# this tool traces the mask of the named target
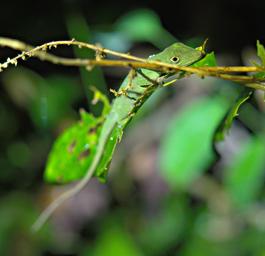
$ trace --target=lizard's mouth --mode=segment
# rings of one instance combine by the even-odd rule
[[[174,79],[174,77],[176,78],[178,74],[174,72],[172,73],[161,73],[158,79],[159,83],[166,83],[173,79]]]
[[[175,77],[182,73],[182,71],[173,71],[171,72],[164,72],[159,75],[159,79],[163,80],[163,79],[167,80],[168,78],[172,79],[170,78]]]

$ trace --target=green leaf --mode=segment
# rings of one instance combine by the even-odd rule
[[[81,113],[81,121],[69,128],[62,134],[58,137],[53,146],[51,151],[50,151],[45,172],[45,180],[48,182],[65,183],[80,179],[85,175],[95,156],[97,149],[98,141],[102,126],[102,118],[97,118],[83,111]],[[120,136],[121,136],[122,132],[118,127],[113,132],[105,147],[101,160],[95,172],[94,176],[98,177],[100,181],[105,182],[107,174],[108,167],[111,161],[114,150]]]
[[[265,49],[263,45],[258,41],[260,40],[257,40],[257,54],[261,61],[263,67],[264,66],[265,68]],[[258,78],[265,78],[265,72],[257,72],[254,76]]]
[[[81,121],[69,128],[60,135],[55,142],[51,151],[50,151],[45,172],[45,181],[52,182],[63,183],[69,182],[82,178],[89,166],[95,154],[96,150],[96,146],[98,141],[98,137],[100,133],[99,122],[96,118],[91,115],[86,113],[85,111],[81,111]]]
[[[238,116],[238,111],[242,104],[244,104],[251,96],[253,92],[253,91],[247,88],[248,89],[244,89],[240,96],[238,98],[227,113],[225,117],[223,123],[222,121],[219,127],[218,127],[214,136],[214,140],[218,142],[224,140],[225,136],[229,131],[232,125],[234,118]]]
[[[196,67],[202,67],[207,66],[205,67],[210,66],[208,67],[216,66],[216,60],[214,52],[210,52],[212,53],[205,54],[207,55],[202,59],[197,62],[196,62],[191,66]]]
[[[265,140],[264,136],[257,136],[253,137],[242,146],[240,152],[235,156],[230,165],[225,172],[224,180],[225,186],[233,202],[238,206],[243,207],[248,205],[253,202],[259,193],[262,187],[264,181],[265,173],[265,146],[264,142]]]
[[[213,98],[206,98],[193,102],[188,105],[177,115],[173,117],[166,130],[165,135],[162,139],[160,149],[160,160],[161,174],[168,182],[171,186],[187,186],[197,177],[212,163],[215,157],[212,148],[212,138],[214,131],[219,123],[228,107],[228,103],[223,97],[215,97]]]
[[[257,54],[260,58],[263,66],[265,66],[265,49],[263,45],[258,41],[260,40],[257,40]]]

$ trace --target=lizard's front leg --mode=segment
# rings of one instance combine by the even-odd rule
[[[113,89],[110,89],[110,93],[111,91],[115,96],[116,97],[123,95],[128,97],[128,92],[133,86],[133,79],[134,79],[136,75],[136,71],[135,69],[131,69],[128,75],[128,81],[127,85],[123,88],[121,88],[117,91]]]

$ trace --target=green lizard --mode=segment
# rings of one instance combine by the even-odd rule
[[[37,230],[42,226],[57,207],[67,199],[73,196],[83,189],[87,183],[94,174],[104,158],[105,149],[111,142],[113,150],[116,144],[121,138],[123,130],[136,112],[153,92],[158,87],[162,85],[164,80],[175,73],[164,73],[152,70],[144,69],[139,70],[131,70],[128,76],[124,80],[119,90],[116,94],[117,97],[114,100],[111,109],[104,122],[100,133],[96,153],[85,175],[77,185],[60,196],[52,203],[43,212],[33,226],[33,230]],[[164,63],[175,64],[182,66],[188,66],[200,60],[204,55],[204,46],[194,49],[187,46],[181,43],[175,43],[156,55],[149,56],[148,60],[153,61],[159,61]],[[104,162],[103,172],[106,170],[110,160]]]

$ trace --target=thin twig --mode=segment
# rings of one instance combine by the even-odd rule
[[[265,91],[264,78],[257,78],[253,76],[234,75],[230,75],[226,73],[243,72],[265,72],[265,68],[260,66],[242,67],[238,66],[232,67],[186,67],[169,64],[156,61],[151,61],[147,59],[136,57],[129,54],[122,53],[106,49],[100,46],[72,40],[55,41],[43,44],[37,47],[34,47],[17,40],[0,37],[0,46],[10,47],[11,48],[22,51],[22,53],[12,59],[8,58],[7,61],[0,65],[0,72],[5,68],[7,68],[10,64],[17,65],[18,60],[24,60],[29,57],[34,57],[51,62],[51,63],[69,66],[84,66],[90,69],[96,66],[115,66],[131,68],[143,68],[157,70],[163,72],[172,72],[183,71],[199,75],[200,77],[210,76],[241,83],[248,87]],[[75,59],[59,57],[46,52],[47,50],[62,45],[70,46],[71,45],[77,46],[80,48],[87,48],[93,50],[98,54],[107,55],[107,54],[122,58],[127,60],[113,60],[97,58],[97,59]]]

